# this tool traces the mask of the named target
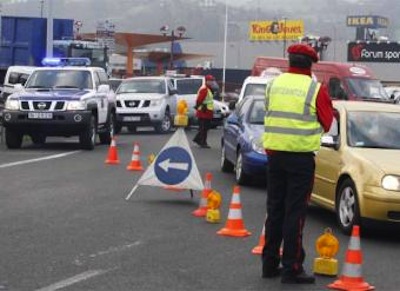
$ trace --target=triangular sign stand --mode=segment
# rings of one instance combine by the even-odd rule
[[[129,200],[140,184],[141,185],[145,185],[162,187],[166,187],[170,186],[183,189],[198,190],[200,191],[204,189],[204,185],[199,172],[189,145],[184,129],[180,126],[152,162],[129,193],[125,199]]]

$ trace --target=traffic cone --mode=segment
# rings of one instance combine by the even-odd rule
[[[221,235],[238,237],[242,237],[252,235],[247,229],[246,231],[242,217],[240,197],[240,186],[235,186],[233,191],[233,195],[232,195],[228,217],[225,227],[218,231],[217,234]]]
[[[261,255],[263,251],[263,249],[265,245],[265,220],[264,222],[261,234],[260,236],[258,245],[256,246],[252,249],[252,253],[256,255]],[[283,254],[283,249],[284,248],[280,247],[280,256],[284,255]],[[266,220],[267,218],[267,214],[265,218]]]
[[[193,215],[197,217],[205,217],[208,209],[207,202],[208,196],[211,191],[212,191],[211,185],[212,175],[211,173],[206,173],[205,180],[205,186],[202,192],[200,201],[198,209],[192,212],[192,216]]]
[[[335,281],[331,284],[327,286],[332,289],[344,290],[357,291],[374,290],[375,287],[368,284],[362,277],[362,256],[360,242],[359,225],[353,225],[352,233],[346,254],[345,261],[342,274],[339,279]]]
[[[106,164],[119,164],[120,162],[118,158],[118,153],[116,145],[116,138],[114,137],[112,137],[111,143],[109,148],[107,157],[105,161]]]
[[[127,170],[132,171],[142,171],[143,169],[140,159],[140,152],[138,143],[134,143],[134,147],[131,160],[127,167]]]
[[[256,255],[261,255],[263,251],[263,249],[265,245],[265,221],[264,223],[261,234],[259,240],[258,245],[256,246],[252,249],[252,253]]]

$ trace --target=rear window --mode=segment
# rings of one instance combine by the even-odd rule
[[[261,95],[264,96],[266,92],[266,84],[247,84],[246,87],[243,98],[244,97],[247,96]]]

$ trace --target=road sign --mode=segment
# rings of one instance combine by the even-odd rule
[[[178,129],[156,157],[154,161],[146,170],[126,198],[127,201],[137,188],[140,185],[146,185],[163,187],[172,186],[180,189],[199,190],[203,190],[204,186],[188,142],[185,132],[183,128],[178,128]]]
[[[178,184],[187,179],[190,174],[192,167],[192,161],[191,157],[187,151],[183,148],[174,146],[166,149],[159,154],[155,161],[155,174],[160,181],[166,184],[170,185],[174,185]]]

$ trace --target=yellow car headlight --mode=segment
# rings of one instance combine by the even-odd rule
[[[387,190],[398,191],[400,191],[400,178],[399,176],[391,175],[387,175],[383,177],[382,182],[382,187]]]

